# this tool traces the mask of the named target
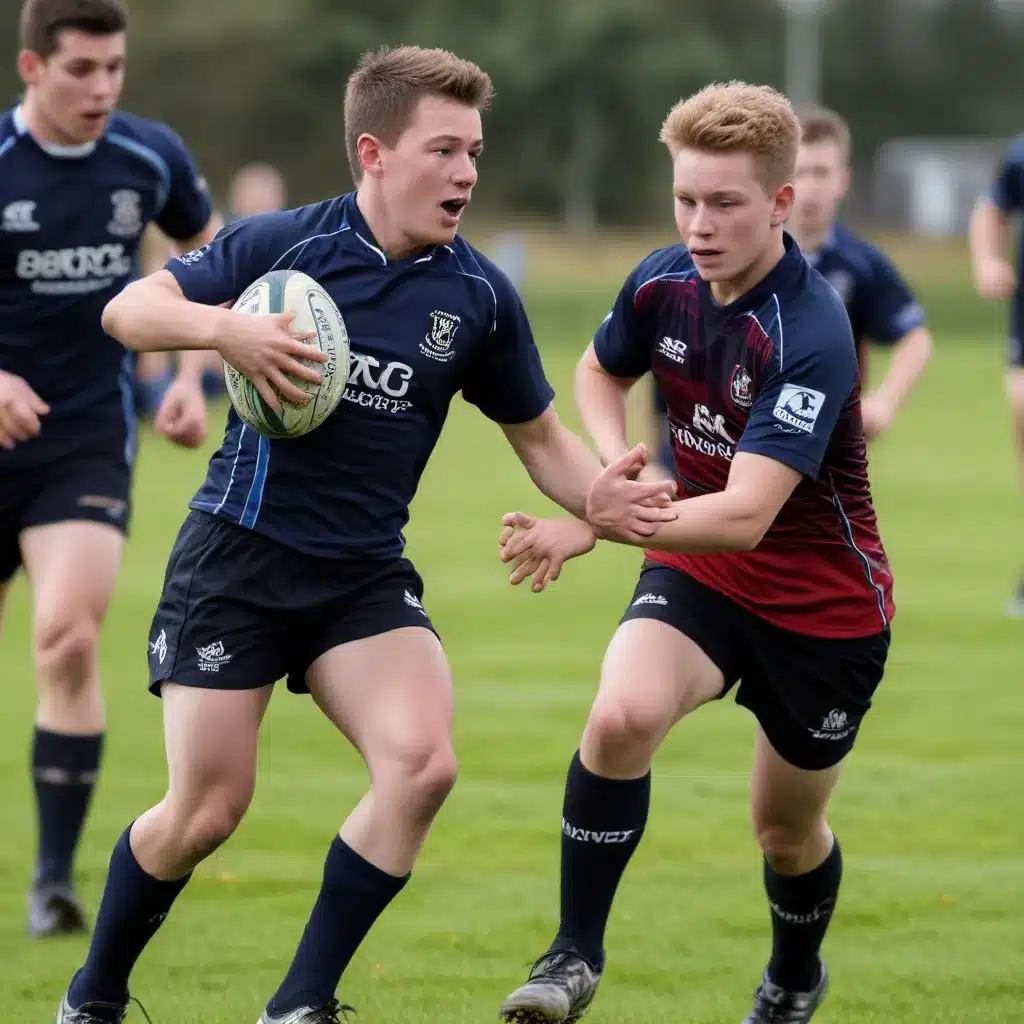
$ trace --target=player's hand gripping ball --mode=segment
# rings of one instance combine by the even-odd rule
[[[225,360],[224,369],[227,392],[232,405],[241,420],[258,433],[269,438],[295,438],[310,432],[326,420],[338,405],[347,384],[350,363],[348,334],[341,314],[329,294],[310,276],[295,270],[276,270],[263,275],[248,287],[232,308],[236,311],[252,315],[291,313],[295,315],[289,326],[290,333],[315,335],[305,343],[318,348],[328,356],[326,362],[309,361],[305,364],[321,373],[320,383],[312,383],[290,375],[287,380],[312,397],[302,406],[279,397],[283,412],[279,416],[266,402],[252,383]]]

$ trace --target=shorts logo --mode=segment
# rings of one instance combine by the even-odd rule
[[[168,653],[167,638],[165,628],[161,630],[155,641],[149,642],[149,651],[150,657],[155,657],[161,666],[164,662]]]
[[[636,598],[632,604],[633,607],[645,605],[649,605],[668,606],[668,601],[663,595],[650,593],[645,593]]]
[[[218,672],[220,667],[230,661],[231,655],[226,654],[223,640],[196,649],[198,656],[198,668],[204,672]]]
[[[572,840],[599,844],[619,844],[627,842],[637,830],[613,830],[593,831],[574,826],[563,817],[562,828],[563,834]]]
[[[774,409],[773,414],[776,419],[797,431],[813,435],[814,426],[827,395],[819,391],[786,382],[782,388]]]
[[[436,310],[430,313],[431,323],[430,333],[424,337],[424,341],[420,343],[420,350],[424,355],[441,362],[448,362],[454,355],[453,342],[458,327],[461,322],[461,318],[454,314]]]
[[[733,403],[738,407],[744,409],[750,409],[753,403],[752,388],[752,379],[750,375],[742,365],[737,364],[732,373],[730,381],[730,396]]]
[[[134,237],[140,234],[143,229],[141,206],[141,197],[139,193],[130,189],[119,189],[110,194],[110,199],[113,207],[112,218],[106,227],[109,233],[118,237]]]
[[[101,495],[82,495],[77,500],[78,506],[85,508],[94,508],[103,509],[110,519],[119,519],[124,516],[128,503],[122,499],[116,499]]]
[[[420,600],[413,594],[409,590],[405,590],[403,596],[404,602],[410,607],[420,612],[421,614],[426,615],[425,610]]]
[[[834,741],[842,740],[856,730],[856,724],[850,722],[847,713],[838,709],[833,709],[825,716],[819,729],[812,731],[812,738]]]
[[[40,230],[40,225],[35,219],[36,202],[28,200],[18,200],[7,205],[0,216],[0,231],[15,233],[34,232]]]

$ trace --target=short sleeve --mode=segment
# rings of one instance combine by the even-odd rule
[[[164,266],[176,279],[185,297],[191,301],[209,305],[217,305],[237,299],[251,283],[270,270],[295,241],[296,227],[286,214],[274,213],[250,218],[222,230],[212,242],[200,248],[170,259]]]
[[[833,431],[856,381],[857,361],[852,334],[847,323],[837,324],[832,328],[831,337],[812,342],[781,370],[773,357],[736,450],[772,458],[809,477],[816,477],[830,442]]]
[[[882,344],[893,344],[915,329],[925,325],[926,317],[923,307],[917,302],[909,287],[891,262],[880,251],[873,252],[872,273],[864,299],[864,326],[867,337]]]
[[[641,268],[637,268],[627,279],[620,291],[613,307],[598,328],[593,339],[595,355],[603,369],[612,376],[629,379],[642,377],[650,368],[650,348],[646,328],[648,318],[646,304],[653,282],[645,282],[645,276]]]
[[[507,281],[492,282],[496,304],[492,333],[484,340],[484,351],[471,367],[462,388],[463,398],[476,406],[491,420],[504,424],[524,423],[539,417],[552,402],[554,391],[546,377],[525,309],[515,289]]]
[[[1024,139],[1018,139],[1009,147],[1002,160],[992,186],[991,197],[1000,210],[1007,214],[1017,212],[1024,208]]]
[[[178,135],[165,126],[160,125],[160,153],[166,163],[169,176],[164,204],[155,219],[161,230],[171,238],[177,240],[189,239],[200,233],[207,225],[213,213],[213,208],[207,186],[184,143]]]

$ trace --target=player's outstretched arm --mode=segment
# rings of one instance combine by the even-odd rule
[[[977,202],[972,212],[969,228],[969,243],[976,286],[981,297],[987,299],[1005,299],[1011,296],[1016,286],[1016,276],[1012,265],[1005,256],[1008,226],[1006,215],[990,197],[984,195]]]
[[[511,563],[510,584],[517,585],[532,577],[531,591],[539,592],[559,578],[563,564],[571,558],[586,554],[594,548],[597,538],[592,528],[576,518],[542,519],[517,512],[504,515],[502,532],[499,538],[499,556],[502,562]]]
[[[751,550],[755,549],[802,478],[800,472],[772,458],[745,452],[737,452],[732,463],[726,488],[721,491],[688,499],[673,506],[677,514],[673,521],[660,524],[651,536],[625,542],[646,548],[688,554],[705,554]],[[594,483],[587,502],[587,518],[599,538],[621,541],[616,523],[617,511],[621,504],[619,493],[625,482],[636,475],[648,457],[644,446],[638,446],[606,469]]]
[[[582,440],[561,423],[553,407],[549,406],[541,415],[525,423],[503,425],[503,431],[539,490],[577,518],[585,519],[587,496],[593,483],[602,471],[601,465]],[[674,481],[642,482],[627,480],[619,492],[619,527],[624,535],[648,536],[658,524],[674,518],[674,513],[669,511],[675,491]]]
[[[912,330],[897,341],[893,348],[890,363],[885,376],[879,387],[862,398],[862,417],[865,436],[870,440],[876,438],[887,430],[898,412],[923,376],[926,367],[932,356],[934,347],[931,334],[927,327],[921,326]]]

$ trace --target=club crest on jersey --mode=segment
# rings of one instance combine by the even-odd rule
[[[19,200],[10,203],[5,207],[0,215],[0,231],[12,233],[19,233],[34,232],[40,230],[40,225],[35,219],[36,202],[29,200]]]
[[[133,237],[138,235],[142,232],[143,228],[140,194],[133,190],[127,189],[120,189],[111,193],[110,197],[113,209],[112,218],[106,227],[109,233],[118,237]]]
[[[752,380],[750,375],[742,365],[736,364],[730,379],[730,396],[733,404],[742,409],[750,409],[753,403],[752,388]]]
[[[430,331],[420,344],[420,349],[423,354],[438,361],[447,362],[454,356],[453,342],[458,327],[461,322],[461,318],[454,314],[436,310],[430,313],[431,322]]]

